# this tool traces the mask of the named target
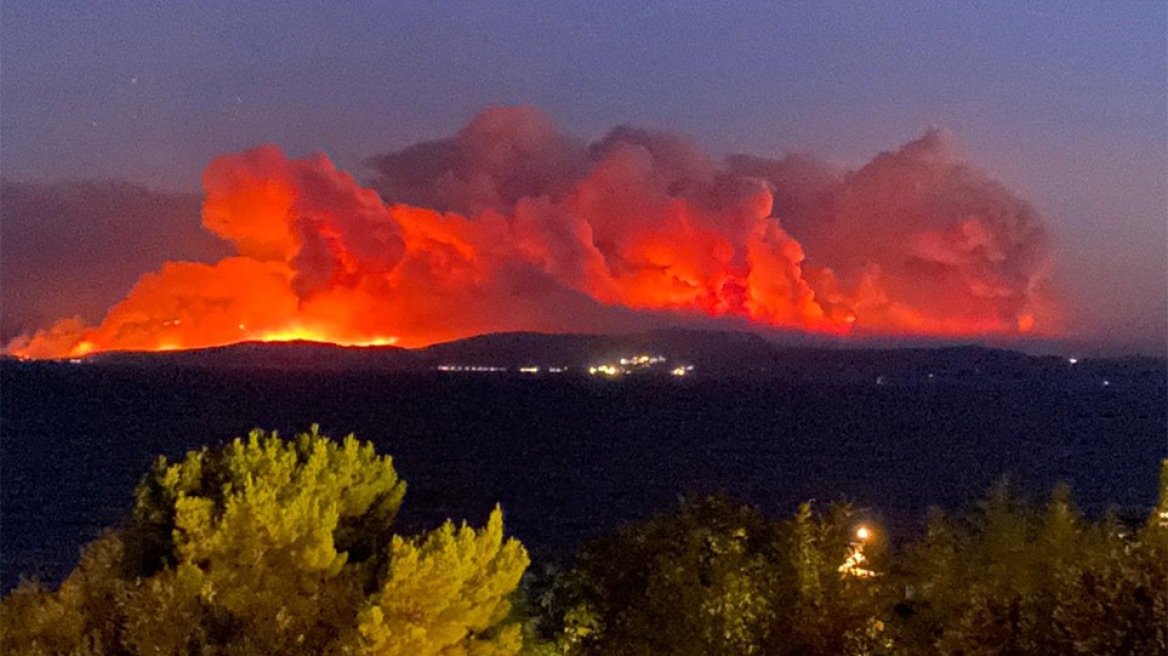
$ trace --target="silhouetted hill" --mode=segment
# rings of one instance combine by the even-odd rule
[[[391,346],[349,347],[332,344],[299,340],[287,342],[247,342],[212,348],[161,352],[113,352],[96,354],[86,358],[84,362],[114,365],[145,366],[174,366],[204,368],[342,371],[343,370],[413,370],[425,368],[414,351]]]
[[[760,336],[749,333],[737,332],[668,329],[627,335],[563,335],[528,333],[497,333],[433,345],[417,352],[433,365],[451,364],[490,365],[513,367],[534,365],[579,368],[640,354],[665,356],[669,361],[694,365],[708,371],[729,372],[758,367],[774,359],[777,347]]]
[[[1168,377],[1168,360],[1146,357],[1083,360],[1075,363],[1061,357],[1039,356],[973,345],[932,348],[811,348],[782,346],[753,333],[678,329],[670,329],[623,335],[546,334],[521,332],[488,334],[411,350],[392,346],[350,347],[303,341],[279,343],[251,342],[213,348],[168,352],[125,352],[96,354],[84,360],[89,363],[126,366],[333,371],[425,371],[444,365],[472,367],[500,367],[512,370],[527,366],[562,367],[580,373],[590,366],[640,354],[666,357],[670,363],[694,365],[697,375],[721,377],[748,377],[803,382],[868,383],[883,385],[1002,382],[1009,383],[1036,383],[1057,379],[1107,387],[1138,376],[1162,384]]]

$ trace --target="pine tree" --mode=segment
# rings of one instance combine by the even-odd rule
[[[421,539],[407,540],[396,536],[391,549],[389,576],[370,607],[362,613],[359,629],[368,646],[368,653],[378,656],[417,656],[471,654],[486,656],[513,654],[522,646],[520,623],[503,623],[511,608],[507,596],[516,588],[529,560],[521,545],[513,539],[504,541],[501,509],[495,508],[484,530],[477,531],[465,525],[457,529],[450,522]]]
[[[528,562],[525,550],[516,540],[503,540],[502,513],[497,507],[484,531],[448,526],[410,540],[392,534],[392,523],[406,491],[389,459],[351,436],[337,444],[314,428],[289,442],[259,430],[218,450],[192,452],[175,465],[161,458],[138,486],[132,519],[88,547],[78,567],[55,593],[26,583],[0,604],[0,632],[5,654],[137,654],[390,654],[515,654],[519,649],[518,629],[504,623],[509,601]],[[409,644],[408,651],[395,651],[397,644]]]

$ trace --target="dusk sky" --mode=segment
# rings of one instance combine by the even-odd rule
[[[686,3],[587,2],[571,7],[550,3],[382,3],[54,2],[7,0],[0,14],[0,139],[3,177],[20,182],[95,178],[124,180],[158,190],[198,192],[202,170],[214,156],[272,142],[297,158],[320,150],[361,179],[367,179],[366,158],[453,134],[487,105],[533,105],[547,114],[561,130],[592,141],[619,124],[681,132],[718,157],[738,153],[775,158],[804,150],[843,167],[856,167],[939,126],[952,135],[962,153],[1045,216],[1056,244],[1055,281],[1066,308],[1069,339],[1098,349],[1164,352],[1168,328],[1168,12],[1163,1],[1092,2]]]

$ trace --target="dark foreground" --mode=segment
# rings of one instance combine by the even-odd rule
[[[582,539],[608,532],[617,525],[674,507],[680,494],[722,490],[775,516],[787,516],[802,499],[848,500],[873,509],[894,537],[916,534],[928,506],[966,507],[1001,475],[1015,476],[1025,488],[1044,494],[1059,480],[1072,484],[1078,505],[1093,514],[1111,503],[1139,518],[1156,502],[1158,472],[1168,420],[1163,376],[1111,376],[1106,387],[1092,379],[998,380],[877,385],[871,382],[786,382],[722,378],[596,380],[573,376],[536,378],[505,374],[379,373],[235,371],[4,362],[0,370],[0,576],[5,592],[25,573],[56,582],[74,567],[80,548],[129,512],[134,485],[158,453],[177,458],[188,449],[221,443],[258,426],[290,434],[313,423],[337,437],[352,431],[394,457],[394,464],[409,486],[399,523],[405,533],[433,527],[449,516],[481,523],[497,501],[506,510],[508,530],[530,548],[535,564],[565,558]]]

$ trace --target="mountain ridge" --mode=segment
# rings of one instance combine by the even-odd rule
[[[513,371],[537,366],[545,373],[552,367],[579,374],[592,366],[642,354],[665,357],[668,362],[692,366],[703,376],[759,377],[798,381],[873,382],[879,384],[986,379],[1025,381],[1065,375],[1110,382],[1106,376],[1129,375],[1168,377],[1168,360],[1145,356],[1072,360],[1056,356],[1040,356],[974,344],[880,348],[836,348],[784,345],[750,332],[670,328],[627,334],[565,334],[526,332],[489,333],[413,349],[391,346],[346,346],[312,341],[246,342],[208,348],[159,352],[124,351],[99,353],[69,362],[112,366],[341,372],[427,372],[442,367],[474,367]]]

